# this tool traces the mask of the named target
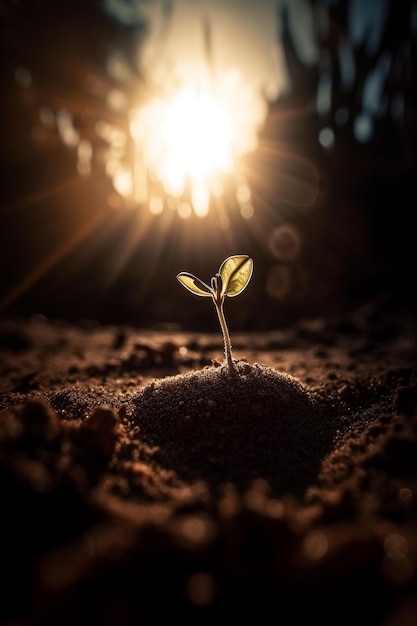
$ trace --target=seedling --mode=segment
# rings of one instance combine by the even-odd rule
[[[212,277],[210,286],[192,274],[185,272],[180,272],[177,276],[177,278],[183,286],[196,295],[204,297],[212,297],[218,316],[224,340],[224,349],[226,361],[229,372],[236,372],[236,367],[232,358],[231,344],[230,337],[223,310],[225,296],[234,297],[240,294],[245,288],[249,282],[253,271],[253,260],[247,255],[233,255],[225,259],[221,265],[218,272]]]

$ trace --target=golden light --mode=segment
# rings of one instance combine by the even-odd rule
[[[223,191],[224,177],[229,176],[241,180],[242,176],[238,175],[240,158],[256,148],[259,128],[265,117],[265,102],[245,85],[238,72],[229,72],[214,84],[210,81],[184,81],[165,96],[158,96],[131,114],[130,130],[134,143],[134,163],[131,185],[125,185],[126,191],[131,188],[136,199],[149,202],[152,197],[152,206],[159,205],[152,193],[153,183],[159,182],[166,196],[179,200],[177,209],[180,216],[187,217],[191,213],[185,209],[184,203],[187,196],[196,215],[203,217],[208,215],[211,197],[220,197]],[[236,202],[247,205],[250,201],[249,187],[241,182],[236,187]]]

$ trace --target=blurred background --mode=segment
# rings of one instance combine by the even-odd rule
[[[231,331],[275,329],[289,325],[298,319],[341,314],[367,307],[390,311],[412,311],[415,290],[416,132],[416,79],[417,1],[411,0],[117,0],[57,2],[52,0],[0,0],[1,72],[0,316],[38,316],[71,321],[89,320],[154,328],[176,326],[189,330],[219,330],[213,304],[182,289],[175,274],[187,270],[207,282],[229,254],[250,254],[254,260],[254,277],[244,293],[224,304]]]

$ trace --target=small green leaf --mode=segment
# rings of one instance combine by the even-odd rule
[[[196,295],[201,296],[212,296],[212,291],[208,285],[199,279],[195,276],[186,272],[182,272],[177,275],[177,278],[182,285],[190,291]]]
[[[222,296],[228,295],[226,296],[233,297],[239,295],[245,288],[249,282],[253,271],[253,260],[247,255],[234,255],[227,258],[220,267],[219,272],[222,279]]]

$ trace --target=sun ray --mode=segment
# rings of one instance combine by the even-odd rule
[[[66,241],[50,253],[47,258],[42,261],[34,268],[0,300],[0,311],[5,310],[27,291],[32,287],[60,261],[82,242],[87,239],[105,218],[103,214],[95,213],[87,218],[78,231]]]
[[[20,198],[14,202],[1,207],[1,213],[3,217],[14,212],[29,208],[44,201],[60,195],[69,191],[73,191],[78,188],[86,184],[86,178],[75,176],[69,180],[41,190],[34,191],[22,198]]]

